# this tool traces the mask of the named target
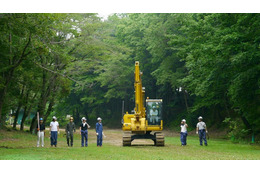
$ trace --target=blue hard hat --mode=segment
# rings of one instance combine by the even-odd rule
[[[42,118],[39,119],[40,121],[44,119]]]

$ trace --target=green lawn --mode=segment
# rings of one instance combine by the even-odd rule
[[[165,140],[166,144],[164,147],[156,147],[148,143],[144,145],[137,145],[129,147],[122,147],[121,143],[122,131],[120,130],[107,130],[105,131],[107,138],[104,139],[104,143],[102,148],[96,146],[96,139],[94,130],[93,129],[89,131],[89,147],[80,147],[80,136],[77,131],[75,135],[74,147],[67,148],[65,137],[63,137],[63,132],[58,138],[58,148],[51,148],[48,136],[49,136],[48,132],[45,138],[45,148],[36,148],[36,135],[32,135],[27,132],[13,131],[0,131],[0,159],[3,160],[72,160],[76,159],[81,160],[197,160],[201,159],[214,160],[249,160],[260,160],[260,145],[234,144],[228,140],[214,139],[208,140],[209,146],[199,146],[198,136],[189,136],[187,141],[188,145],[184,147],[180,146],[180,142],[179,137],[167,136]]]

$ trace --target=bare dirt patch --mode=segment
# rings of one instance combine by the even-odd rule
[[[105,129],[104,132],[106,134],[106,138],[103,138],[103,142],[106,143],[117,146],[122,146],[122,142],[123,132],[121,129]],[[146,139],[136,139],[130,144],[134,146],[150,145],[154,145],[154,142],[152,140]]]

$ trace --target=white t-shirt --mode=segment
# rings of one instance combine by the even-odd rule
[[[59,124],[57,121],[53,122],[53,121],[50,123],[51,131],[57,131],[57,126],[58,128]]]
[[[187,128],[186,125],[182,125],[180,126],[181,128],[181,132],[187,132]]]
[[[198,126],[199,130],[202,130],[206,128],[206,126],[205,122],[201,122],[203,121],[197,123],[197,128]]]
[[[150,111],[150,116],[157,116],[158,114],[158,110],[155,110],[155,112],[152,108]]]

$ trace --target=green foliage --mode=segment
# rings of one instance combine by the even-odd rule
[[[228,125],[228,136],[231,140],[231,141],[235,142],[239,142],[241,140],[245,140],[246,137],[248,137],[249,131],[248,129],[245,129],[245,127],[242,122],[237,119],[235,120],[230,119],[232,118],[224,118],[226,119],[222,122]]]
[[[178,129],[180,119],[185,118],[192,129],[196,126],[197,116],[203,116],[208,126],[221,127],[225,118],[230,116],[230,122],[241,122],[241,127],[232,130],[237,137],[239,131],[247,133],[260,134],[260,96],[260,88],[259,29],[260,21],[259,14],[147,14],[139,13],[111,15],[107,20],[103,21],[95,14],[88,13],[86,14],[1,14],[0,25],[0,56],[1,60],[0,69],[0,107],[3,115],[7,115],[11,109],[15,110],[21,105],[22,109],[27,107],[40,112],[48,122],[50,114],[58,116],[61,120],[68,114],[74,116],[76,124],[80,123],[81,116],[85,116],[93,124],[98,116],[102,116],[105,124],[116,126],[120,123],[122,115],[122,100],[125,100],[125,111],[131,112],[134,106],[134,90],[133,83],[134,61],[140,61],[143,85],[146,89],[146,97],[163,99],[163,116],[165,127]]]

